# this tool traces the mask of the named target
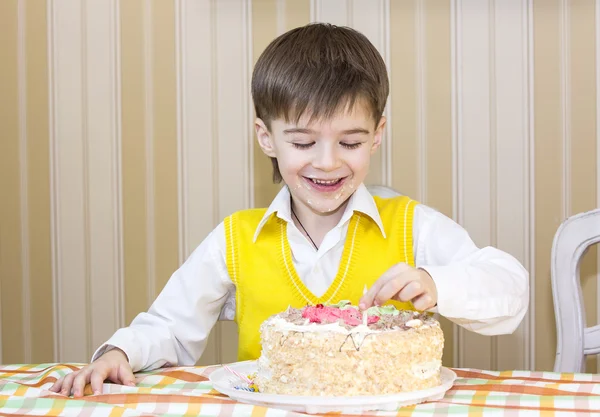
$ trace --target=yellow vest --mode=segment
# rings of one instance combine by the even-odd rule
[[[386,236],[384,238],[377,224],[368,216],[360,212],[354,212],[349,224],[346,240],[337,274],[328,290],[320,297],[315,296],[303,283],[295,270],[286,231],[287,223],[273,214],[264,225],[255,243],[253,237],[266,209],[254,209],[239,211],[224,220],[226,236],[226,261],[229,274],[236,287],[236,311],[235,320],[238,325],[239,338],[238,361],[258,359],[261,350],[259,328],[262,322],[272,315],[282,312],[288,307],[301,308],[307,305],[334,303],[347,299],[356,306],[363,294],[365,283],[369,288],[389,267],[401,262],[414,266],[412,230],[414,208],[417,203],[409,198],[404,196],[387,199],[374,197],[381,217]],[[389,301],[398,308],[414,310],[413,304]]]

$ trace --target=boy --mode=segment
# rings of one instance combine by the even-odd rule
[[[105,379],[125,385],[134,385],[134,371],[173,365],[193,365],[201,355],[210,331],[220,315],[239,322],[239,360],[254,359],[260,354],[258,326],[265,318],[288,307],[347,300],[364,308],[391,301],[401,308],[436,311],[469,330],[489,335],[513,332],[523,318],[528,304],[528,274],[514,258],[494,248],[478,249],[461,226],[434,210],[405,197],[386,199],[372,197],[363,184],[369,168],[370,156],[379,148],[386,121],[382,116],[389,89],[385,65],[379,53],[364,36],[351,29],[313,23],[290,31],[271,42],[258,61],[253,72],[252,91],[256,114],[255,128],[259,145],[272,162],[275,180],[286,183],[268,209],[245,210],[228,217],[213,231],[173,275],[149,311],[138,315],[128,328],[121,329],[94,354],[91,364],[55,383],[51,390],[81,397],[85,384],[91,381],[92,391],[99,392]],[[370,289],[363,295],[365,285]]]

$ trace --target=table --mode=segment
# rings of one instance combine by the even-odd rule
[[[304,415],[238,403],[212,389],[208,376],[216,367],[190,367],[166,368],[137,374],[137,387],[128,387],[106,383],[101,394],[96,396],[88,395],[77,399],[65,397],[47,390],[56,379],[83,366],[82,364],[31,364],[27,365],[0,365],[0,416],[26,415],[51,416],[61,415],[108,416],[210,416],[290,417]],[[495,372],[482,370],[452,368],[459,375],[454,386],[443,399],[434,403],[426,403],[401,409],[396,412],[375,412],[369,415],[403,416],[490,415],[573,415],[578,416],[600,414],[600,375],[518,371]],[[88,386],[85,392],[92,394]]]

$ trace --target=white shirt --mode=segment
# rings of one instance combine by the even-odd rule
[[[464,229],[452,220],[432,208],[420,204],[415,207],[413,223],[413,250],[416,266],[425,269],[434,280],[438,293],[437,307],[432,310],[469,330],[485,335],[509,334],[516,329],[526,313],[529,295],[528,273],[516,259],[508,254],[492,247],[477,248]],[[233,320],[235,311],[235,287],[227,271],[224,226],[223,221],[215,228],[171,277],[149,310],[138,315],[129,326],[119,330],[93,354],[92,361],[112,347],[118,347],[125,352],[134,371],[156,368],[167,365],[191,366],[197,362],[204,350],[209,333],[218,319]],[[267,219],[273,213],[288,223],[287,236],[293,256],[293,262],[299,276],[310,291],[319,296],[325,293],[335,277],[342,254],[349,221],[354,211],[359,211],[371,217],[377,224],[384,235],[382,223],[373,198],[365,186],[361,185],[351,197],[338,225],[327,233],[317,251],[291,221],[289,188],[283,187],[267,210],[256,231],[255,239]]]

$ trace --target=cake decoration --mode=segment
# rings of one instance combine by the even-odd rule
[[[334,323],[342,320],[346,325],[355,326],[362,324],[363,318],[359,310],[352,308],[342,308],[335,306],[324,306],[320,304],[315,306],[308,306],[303,309],[302,313],[302,317],[307,318],[312,323]],[[376,323],[379,319],[378,315],[367,315],[367,324]]]
[[[224,364],[220,365],[226,370],[236,377],[235,379],[229,380],[234,389],[252,392],[258,392],[259,390],[254,380],[256,379],[256,373],[248,375],[244,375],[237,371]]]

